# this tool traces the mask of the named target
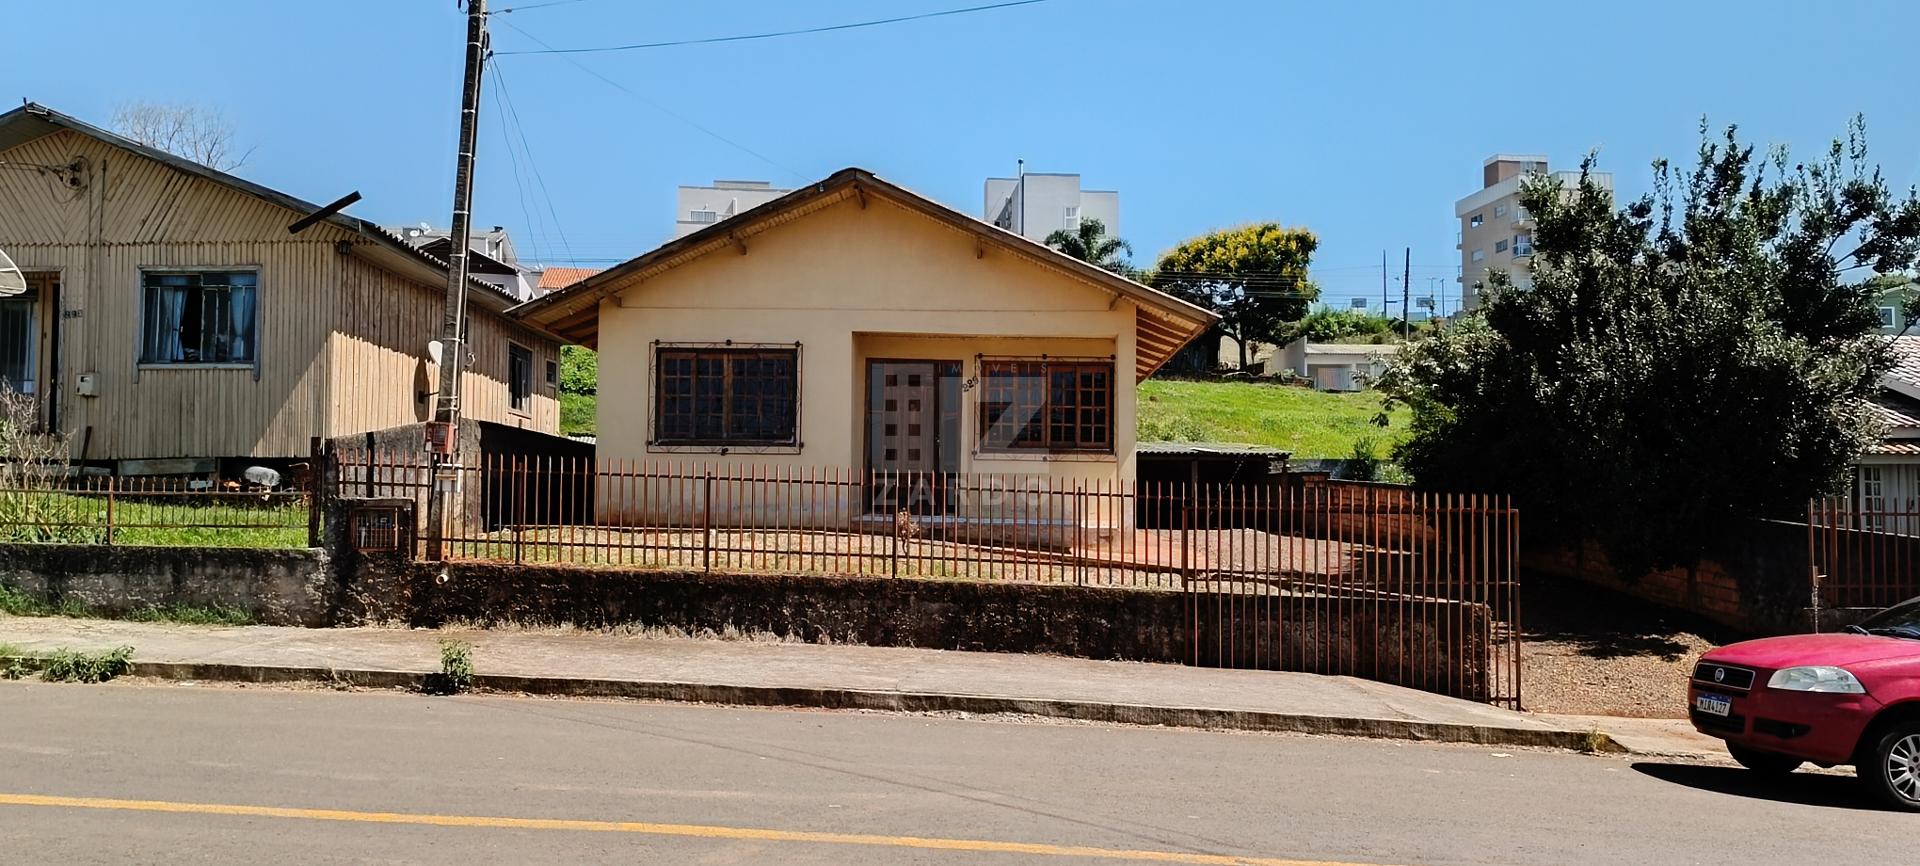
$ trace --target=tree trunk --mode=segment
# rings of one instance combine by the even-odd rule
[[[1238,351],[1238,365],[1237,370],[1241,372],[1245,372],[1249,364],[1249,352],[1248,341],[1242,336],[1235,335],[1236,343]]]

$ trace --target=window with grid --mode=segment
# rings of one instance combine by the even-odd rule
[[[255,324],[258,275],[256,271],[210,271],[202,272],[142,272],[143,297],[140,363],[148,365],[191,364],[252,365],[256,355]]]
[[[532,387],[533,356],[529,349],[520,345],[509,343],[508,350],[508,385],[511,411],[529,412]]]
[[[1109,361],[999,360],[982,362],[980,418],[983,450],[1113,453],[1113,389],[1114,365]]]
[[[777,445],[797,443],[797,384],[798,350],[745,348],[660,348],[656,365],[656,442],[660,444],[715,445]]]

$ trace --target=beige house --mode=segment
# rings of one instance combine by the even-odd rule
[[[1135,386],[1215,321],[1208,312],[921,197],[860,169],[847,169],[520,307],[515,314],[529,323],[599,350],[598,458],[673,467],[763,468],[776,473],[813,469],[912,475],[933,489],[914,494],[916,508],[956,510],[939,487],[963,476],[995,472],[1062,483],[1123,481],[1134,478]],[[658,508],[660,503],[616,503],[602,495],[603,512]]]
[[[29,277],[29,293],[0,300],[0,378],[38,399],[44,422],[71,435],[76,458],[116,462],[122,473],[199,474],[217,471],[221,460],[296,458],[308,454],[311,436],[334,437],[425,420],[438,374],[426,356],[442,319],[446,265],[377,226],[139,144],[35,104],[0,114],[0,245]],[[516,299],[477,280],[468,288],[471,355],[462,398],[464,416],[547,432],[557,431],[556,339],[502,314]]]

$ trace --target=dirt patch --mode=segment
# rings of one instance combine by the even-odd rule
[[[1531,573],[1523,580],[1525,639],[1523,647],[1523,694],[1527,710],[1549,713],[1654,718],[1683,718],[1686,714],[1687,679],[1702,652],[1743,637],[1697,618],[1590,585]]]

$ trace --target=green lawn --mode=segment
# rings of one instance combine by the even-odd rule
[[[1404,412],[1394,414],[1385,430],[1371,423],[1380,410],[1381,396],[1376,392],[1330,393],[1299,387],[1253,382],[1206,382],[1155,379],[1140,385],[1138,401],[1138,435],[1140,441],[1234,442],[1267,445],[1291,450],[1295,458],[1343,458],[1351,456],[1356,439],[1369,435],[1377,438],[1382,454],[1403,434]]]
[[[1355,440],[1368,434],[1378,439],[1382,455],[1399,436],[1404,413],[1396,413],[1385,430],[1372,424],[1382,399],[1377,392],[1329,393],[1304,388],[1252,382],[1204,382],[1154,379],[1139,387],[1138,435],[1140,441],[1194,441],[1263,444],[1292,450],[1296,458],[1343,458],[1351,456]],[[595,435],[595,395],[561,393],[561,432],[565,435]]]
[[[296,498],[277,494],[272,501],[259,501],[249,497],[225,497],[220,503],[193,496],[147,496],[123,493],[117,497],[112,518],[114,544],[136,546],[192,546],[274,548],[305,547],[308,541],[308,507]],[[101,544],[107,541],[108,512],[104,495],[12,490],[0,493],[0,542]]]
[[[597,430],[596,421],[596,395],[561,392],[560,397],[560,431],[562,435],[595,435]]]

